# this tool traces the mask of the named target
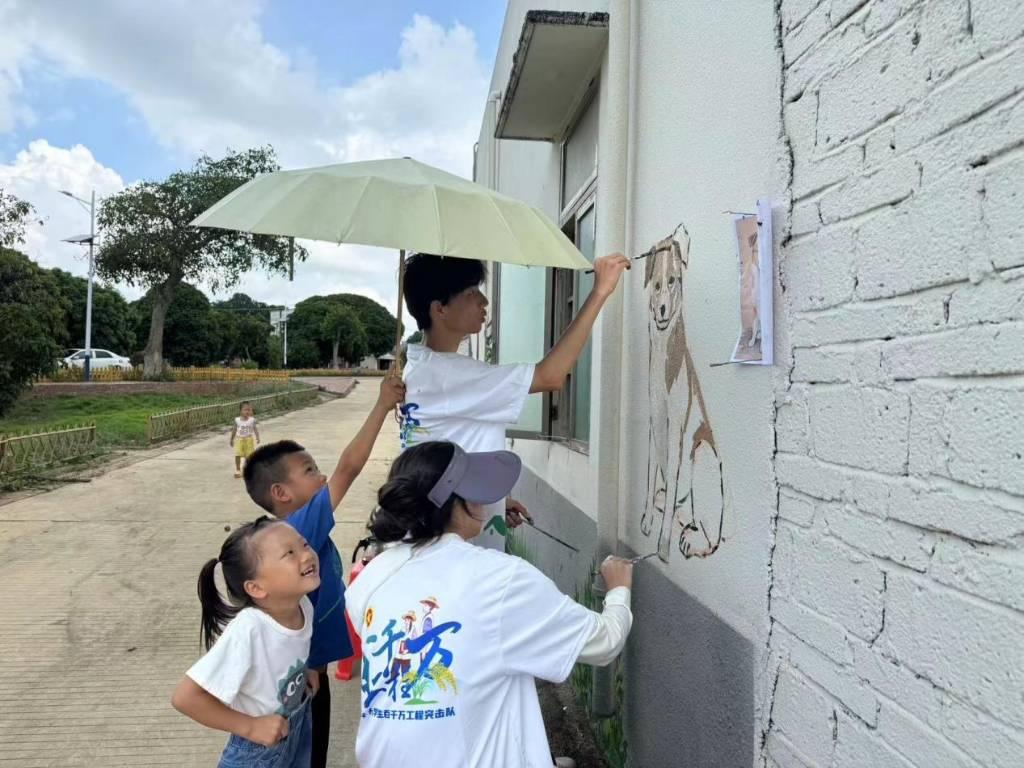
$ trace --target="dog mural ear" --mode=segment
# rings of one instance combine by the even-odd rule
[[[653,249],[648,252],[645,261],[644,287],[647,287],[653,277],[655,269],[655,263],[658,255],[657,250]]]
[[[683,269],[688,268],[688,252],[686,257],[684,257],[679,241],[673,238],[671,242],[672,242],[673,257],[682,263]]]

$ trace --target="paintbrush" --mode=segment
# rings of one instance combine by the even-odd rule
[[[659,554],[657,552],[653,552],[648,554],[631,558],[627,561],[632,565],[635,565],[640,562],[656,556]],[[599,568],[593,572],[593,575],[600,575],[600,570]]]
[[[630,259],[631,261],[635,261],[646,258],[654,253],[655,249],[653,248],[643,253]],[[591,269],[585,270],[584,274],[593,274],[595,269]]]
[[[532,518],[527,515],[520,514],[524,522],[525,522],[532,528],[539,533],[567,548],[579,554],[579,549],[568,543],[556,536],[538,527],[534,522]]]

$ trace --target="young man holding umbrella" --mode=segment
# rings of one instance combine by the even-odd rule
[[[406,402],[401,411],[401,448],[432,440],[450,440],[469,453],[504,450],[506,427],[517,422],[528,394],[560,391],[580,356],[602,307],[615,289],[623,271],[629,268],[630,261],[620,253],[598,258],[594,263],[595,283],[590,294],[567,329],[543,359],[535,363],[492,365],[457,353],[464,338],[480,332],[486,322],[488,301],[479,288],[487,275],[483,261],[445,257],[419,253],[410,257],[406,266],[404,285],[406,306],[423,334],[423,344],[409,344],[404,375],[407,391]],[[510,499],[486,509],[486,521],[503,515],[508,525],[514,527],[530,516],[520,503]],[[489,524],[476,544],[504,550],[504,537]]]

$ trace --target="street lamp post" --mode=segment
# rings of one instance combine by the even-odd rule
[[[91,380],[91,359],[92,355],[91,340],[91,330],[94,274],[95,270],[94,261],[95,221],[95,190],[92,191],[89,203],[66,190],[61,190],[62,194],[71,198],[84,205],[88,204],[90,213],[90,232],[88,241],[89,249],[89,256],[87,290],[87,301],[85,327],[85,356],[83,372],[83,379],[87,382]]]
[[[281,305],[270,309],[270,319],[272,326],[276,327],[276,332],[283,336],[283,355],[282,364],[284,368],[287,368],[288,360],[288,337],[287,332],[288,324],[288,320],[293,310],[287,306]]]

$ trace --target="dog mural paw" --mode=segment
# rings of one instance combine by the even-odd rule
[[[713,554],[717,548],[717,544],[712,544],[705,532],[692,523],[684,524],[678,539],[678,548],[681,554],[687,559],[695,557],[702,558]]]

